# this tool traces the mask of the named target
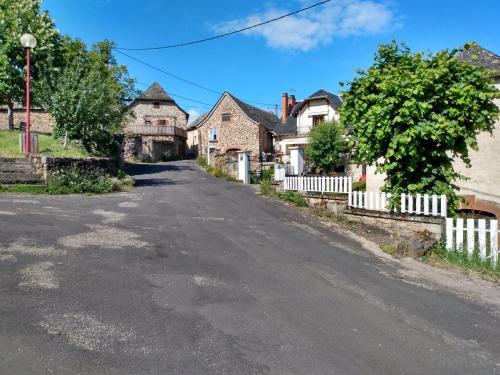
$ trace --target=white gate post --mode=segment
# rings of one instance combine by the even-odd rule
[[[249,171],[250,173],[249,158],[249,152],[247,151],[239,151],[241,152],[237,152],[238,156],[238,179],[244,183],[245,184],[249,184],[250,182],[250,176]]]
[[[299,176],[301,176],[304,168],[304,151],[302,148],[298,147],[291,147],[290,150],[290,162],[293,170],[293,174]]]

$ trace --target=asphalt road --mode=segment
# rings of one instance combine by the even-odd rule
[[[399,264],[373,254],[351,239],[297,214],[294,210],[256,195],[251,187],[221,181],[205,174],[189,161],[133,167],[139,185],[132,192],[99,196],[38,196],[0,195],[0,374],[418,374],[491,374],[500,372],[500,326],[498,309],[457,295],[437,285],[416,282],[401,277]]]

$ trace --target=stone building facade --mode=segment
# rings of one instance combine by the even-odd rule
[[[51,114],[40,108],[31,108],[30,115],[30,128],[32,132],[51,134],[53,129],[54,121]],[[26,109],[20,105],[15,105],[13,112],[14,126],[16,130],[24,129],[25,123]],[[8,111],[6,106],[0,106],[0,130],[8,130]]]
[[[135,159],[156,161],[180,159],[185,157],[186,150],[187,124],[189,116],[163,89],[156,81],[140,96],[132,102],[125,120],[123,130],[125,136],[122,143],[122,151],[125,159]]]
[[[262,153],[271,154],[273,150],[273,130],[279,120],[275,115],[250,105],[240,100],[226,91],[205,118],[196,125],[193,136],[197,136],[198,144],[198,154],[207,158],[211,163],[215,159],[209,155],[225,155],[229,158],[233,157],[237,151],[250,151],[251,160],[257,161]]]

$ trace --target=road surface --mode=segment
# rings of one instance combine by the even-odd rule
[[[131,170],[139,182],[132,192],[97,196],[42,196],[0,195],[0,374],[438,374],[492,374],[500,372],[500,328],[498,307],[479,303],[434,284],[401,276],[401,264],[375,255],[350,238],[320,225],[278,202],[257,196],[252,188],[207,176],[191,160],[151,165],[137,165]]]

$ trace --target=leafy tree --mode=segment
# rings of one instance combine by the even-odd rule
[[[52,92],[48,97],[47,104],[49,109],[55,120],[54,136],[63,138],[66,146],[68,139],[79,140],[87,151],[94,154],[111,155],[116,151],[116,146],[113,141],[113,134],[121,128],[122,121],[127,109],[127,104],[134,93],[134,81],[129,78],[126,67],[117,65],[111,52],[113,44],[107,41],[96,44],[90,51],[86,51],[85,47],[79,40],[66,44],[66,55],[72,59],[58,76]]]
[[[460,50],[445,50],[435,54],[412,53],[407,46],[393,43],[379,46],[374,65],[366,71],[358,71],[359,76],[349,83],[349,89],[345,92],[341,115],[344,126],[352,126],[352,140],[356,147],[355,158],[358,163],[375,164],[379,173],[386,172],[384,190],[397,195],[404,192],[415,193],[446,194],[450,203],[449,207],[452,212],[458,207],[459,199],[456,193],[458,187],[454,184],[457,179],[465,179],[453,169],[453,158],[461,158],[470,168],[469,149],[478,150],[476,138],[479,133],[486,131],[492,133],[499,111],[493,100],[500,95],[485,70],[461,61],[458,57]],[[397,206],[398,200],[394,197],[392,204]]]
[[[346,142],[344,136],[344,131],[340,124],[334,121],[329,121],[318,124],[309,134],[309,142],[305,150],[305,152],[310,161],[318,168],[325,173],[331,172],[333,169],[341,163],[342,159],[346,152]]]
[[[53,21],[47,12],[42,12],[40,6],[41,0],[0,0],[0,104],[6,104],[8,108],[8,119],[9,129],[13,130],[13,108],[15,102],[24,103],[25,95],[25,77],[26,53],[19,40],[21,35],[25,33],[32,33],[38,41],[38,46],[32,50],[32,65],[31,74],[33,81],[33,101],[36,105],[40,88],[41,78],[46,76],[54,66],[56,57],[54,53],[61,37],[56,29]]]

